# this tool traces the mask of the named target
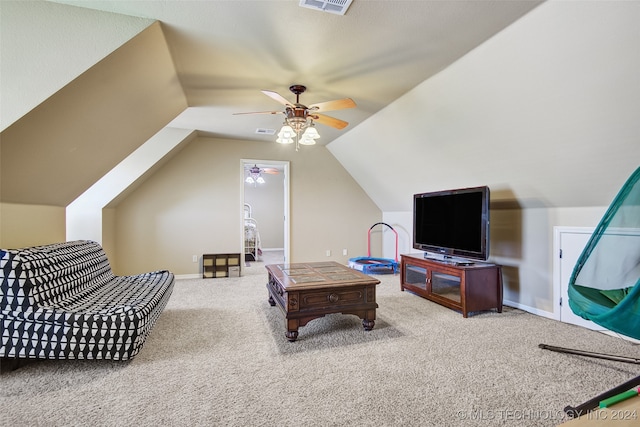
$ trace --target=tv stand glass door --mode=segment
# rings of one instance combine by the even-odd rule
[[[429,281],[427,286],[432,294],[445,299],[457,302],[459,304],[461,304],[461,280],[460,276],[456,276],[449,274],[432,270],[431,271],[431,280]]]

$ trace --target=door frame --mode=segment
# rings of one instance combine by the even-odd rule
[[[277,167],[283,169],[283,175],[284,195],[283,199],[284,209],[283,230],[284,252],[284,262],[287,263],[290,259],[290,161],[251,159],[240,159],[240,192],[241,196],[238,217],[244,219],[244,209],[245,169],[246,165],[262,164],[266,167]],[[244,231],[244,221],[241,221],[241,234],[240,232],[242,254],[243,260],[245,252]]]
[[[561,269],[560,265],[561,261],[560,252],[561,248],[561,236],[563,233],[576,234],[587,234],[591,236],[595,230],[595,227],[579,227],[555,226],[553,230],[554,231],[553,244],[553,281],[554,285],[553,289],[554,295],[554,319],[562,322],[571,324],[590,329],[629,341],[635,344],[640,344],[640,341],[622,334],[611,331],[593,322],[575,316],[579,322],[575,322],[570,318],[562,318],[561,313],[562,308],[560,304],[563,294],[567,294],[563,290],[563,286],[561,278]],[[562,302],[563,305],[568,304],[568,300]],[[569,287],[567,282],[566,287]]]
[[[595,330],[602,331],[607,329],[594,323],[581,318],[572,319],[571,316],[562,316],[563,307],[565,307],[565,314],[568,307],[568,300],[567,293],[568,283],[562,283],[562,269],[561,265],[564,258],[561,256],[562,244],[562,234],[576,234],[585,235],[587,242],[594,231],[596,227],[583,227],[555,226],[553,229],[554,233],[553,242],[553,271],[554,293],[554,319],[559,320],[564,323],[567,323]],[[577,255],[578,258],[583,249]],[[571,270],[575,267],[571,265]]]

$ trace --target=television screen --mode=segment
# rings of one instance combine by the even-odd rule
[[[424,193],[414,195],[414,219],[413,248],[444,255],[486,260],[488,256],[489,244],[489,187],[479,187]]]

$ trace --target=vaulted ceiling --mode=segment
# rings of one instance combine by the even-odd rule
[[[274,136],[256,134],[256,129],[280,129],[283,117],[268,115],[231,115],[237,112],[283,110],[282,106],[261,93],[261,89],[274,90],[293,102],[296,98],[288,89],[291,84],[305,84],[309,89],[299,98],[305,105],[346,97],[356,100],[357,108],[328,114],[349,122],[351,128],[467,53],[538,5],[541,1],[387,1],[355,0],[343,16],[301,7],[298,0],[283,1],[79,1],[61,1],[63,3],[161,21],[176,70],[190,108],[173,122],[173,126],[196,129],[206,136],[272,141]],[[321,144],[327,144],[342,132],[326,126],[319,126]]]
[[[33,15],[30,24],[41,29],[52,23],[48,19],[52,5],[60,26],[48,29],[56,34],[51,40],[36,40],[35,45],[50,45],[45,63],[51,70],[63,68],[99,46],[119,28],[104,29],[114,15],[159,23],[87,69],[70,76],[69,84],[33,96],[40,103],[27,106],[9,124],[3,115],[3,177],[11,177],[11,186],[4,178],[2,201],[65,206],[163,126],[194,129],[204,136],[273,142],[275,136],[255,133],[257,129],[279,129],[283,115],[232,115],[238,112],[282,110],[282,106],[259,91],[267,88],[294,102],[295,96],[287,90],[291,84],[304,84],[308,88],[299,101],[308,104],[348,97],[356,101],[357,108],[326,113],[351,124],[342,131],[319,125],[320,144],[326,145],[495,35],[541,3],[537,1],[388,1],[354,0],[343,16],[301,7],[298,1],[191,1],[159,0],[141,1],[81,0],[57,0],[49,2],[3,2],[7,11],[14,4]],[[35,67],[22,64],[23,50],[15,49],[13,60],[3,66],[3,93],[9,91],[23,103],[29,90],[40,90],[28,82],[42,78],[40,58],[34,58]],[[12,29],[4,42],[21,43],[30,35],[23,25],[7,25],[6,17],[3,27]],[[53,72],[47,80],[54,81]]]
[[[305,105],[347,97],[358,103],[356,108],[326,113],[351,124],[342,131],[319,125],[320,144],[330,144],[329,149],[383,210],[406,210],[407,195],[395,191],[402,185],[405,193],[446,185],[493,184],[519,200],[528,197],[544,199],[547,206],[604,205],[636,160],[609,155],[609,146],[625,152],[637,150],[629,137],[635,127],[627,118],[634,110],[633,81],[635,27],[628,23],[636,14],[633,4],[605,2],[574,3],[529,1],[394,1],[354,0],[344,16],[300,7],[299,1],[156,1],[58,0],[26,2],[2,1],[2,160],[2,202],[66,205],[164,126],[198,130],[201,135],[229,139],[262,141],[273,144],[274,136],[255,133],[257,129],[279,129],[282,115],[233,115],[238,112],[279,110],[282,106],[259,91],[267,88],[293,101],[288,86],[303,83],[308,89],[300,98]],[[418,158],[428,158],[443,172],[456,169],[457,174],[431,174],[429,186],[407,187],[423,164]],[[415,152],[414,158],[388,158],[389,142],[395,138],[394,123],[402,127],[404,150]],[[32,43],[47,55],[22,64],[29,51],[20,48],[36,29],[40,32]],[[14,105],[6,93],[26,105],[6,123],[5,115]],[[579,152],[585,167],[565,168],[568,158]],[[18,25],[5,19],[16,8],[24,15]],[[579,182],[600,191],[578,192]],[[510,153],[510,165],[501,165],[501,153]],[[551,160],[554,166],[542,172],[536,166]],[[70,66],[84,57],[94,62],[77,67]],[[37,83],[55,81],[57,86],[43,89]],[[54,71],[70,71],[66,83]],[[425,144],[425,130],[431,129],[430,145]],[[364,161],[357,160],[365,150],[370,154]],[[595,132],[608,135],[604,144]],[[360,125],[376,113],[376,121]],[[611,54],[609,62],[597,59]]]

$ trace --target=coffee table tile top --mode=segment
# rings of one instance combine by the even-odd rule
[[[291,269],[291,268],[284,269],[280,268],[285,275],[290,276],[304,275],[313,274],[313,271],[309,269],[303,268],[299,268],[295,269],[295,268]]]
[[[298,263],[282,264],[278,264],[278,268],[282,270],[307,269],[311,267],[315,269],[324,268],[338,268],[343,267],[347,268],[346,266],[342,266],[334,262],[314,262],[310,263]]]
[[[362,278],[350,272],[345,272],[346,267],[332,264],[324,266],[326,263],[318,263],[322,266],[316,266],[315,263],[310,265],[304,264],[280,265],[278,266],[284,274],[289,277],[290,281],[296,284],[306,283],[323,282],[328,280],[333,281],[358,280]],[[305,268],[307,267],[314,267],[312,268]]]
[[[350,273],[342,273],[332,274],[328,273],[330,274],[325,274],[328,279],[334,281],[353,281],[361,279],[361,277],[357,275]]]
[[[330,266],[326,267],[318,267],[314,269],[317,271],[323,273],[343,272],[346,268],[343,266]]]
[[[309,283],[313,283],[326,281],[326,279],[320,276],[295,276],[290,278],[291,282],[296,283],[294,284]]]
[[[334,286],[342,283],[355,282],[368,282],[376,280],[344,265],[332,261],[330,262],[319,262],[279,264],[267,266],[267,269],[271,271],[277,276],[282,278],[282,283],[284,287],[305,285],[303,286]]]

